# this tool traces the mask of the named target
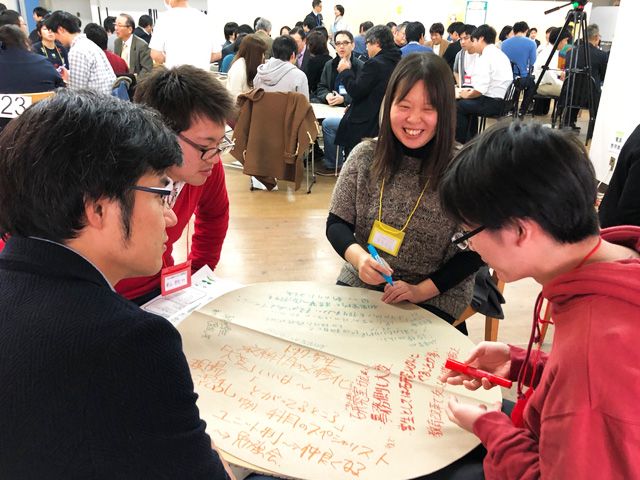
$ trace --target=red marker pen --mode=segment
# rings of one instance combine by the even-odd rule
[[[488,379],[491,383],[508,388],[511,388],[513,382],[503,377],[496,375],[490,373],[455,360],[449,358],[446,360],[445,367],[447,368],[479,379],[484,378]]]

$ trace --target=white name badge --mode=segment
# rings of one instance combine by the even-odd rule
[[[463,85],[465,86],[469,86],[472,85],[472,79],[470,75],[465,75],[464,77],[464,81]]]
[[[2,94],[0,97],[0,118],[16,118],[24,112],[32,103],[32,98],[28,96],[17,95],[13,94]]]
[[[347,93],[346,89],[342,83],[340,83],[338,89],[338,93],[343,96],[347,94]]]
[[[371,231],[368,241],[368,243],[385,252],[396,257],[404,238],[404,232],[400,231],[381,222],[376,220]]]

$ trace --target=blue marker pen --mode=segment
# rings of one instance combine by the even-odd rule
[[[369,244],[368,247],[369,252],[370,252],[374,259],[382,265],[386,267],[386,266],[382,259],[373,245]],[[393,286],[393,284],[392,277],[381,273],[381,274],[388,283],[392,286]]]

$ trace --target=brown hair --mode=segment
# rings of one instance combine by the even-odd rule
[[[263,55],[267,50],[267,46],[265,42],[255,34],[249,34],[244,37],[241,42],[237,53],[231,65],[236,62],[240,58],[244,58],[246,66],[247,80],[247,84],[251,87],[253,87],[253,81],[256,75],[258,66],[263,63]]]
[[[311,55],[315,56],[324,54],[328,54],[327,41],[326,37],[320,31],[314,31],[310,32],[306,38],[306,44],[309,51]]]
[[[400,168],[403,156],[402,144],[393,133],[390,120],[390,111],[392,104],[402,101],[416,83],[423,81],[430,101],[438,115],[436,130],[429,156],[422,159],[420,170],[420,185],[425,186],[428,181],[430,190],[437,190],[443,174],[452,158],[455,130],[455,93],[451,83],[451,72],[445,60],[432,53],[413,53],[403,58],[396,67],[388,83],[382,108],[383,114],[371,170],[371,180],[374,184],[387,176],[393,177]]]

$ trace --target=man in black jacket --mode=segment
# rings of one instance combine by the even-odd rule
[[[313,23],[313,28],[323,26],[323,18],[320,12],[322,11],[322,0],[312,0],[312,10],[305,18],[302,24],[308,24],[310,27]],[[306,22],[309,20],[311,23]]]
[[[113,290],[113,285],[124,277],[155,274],[161,267],[167,228],[176,222],[175,214],[165,205],[169,192],[165,170],[181,163],[182,155],[175,135],[166,128],[155,111],[91,91],[59,90],[54,97],[37,103],[8,125],[0,140],[0,235],[8,242],[0,255],[0,434],[0,477],[18,479],[155,478],[229,479],[199,415],[190,372],[177,330],[164,318],[145,312]]]
[[[454,22],[448,27],[447,31],[451,38],[451,43],[450,43],[442,56],[449,65],[453,72],[454,63],[457,53],[461,51],[460,36],[464,30],[465,24],[461,22]]]
[[[358,76],[354,74],[350,60],[341,59],[336,70],[342,74],[342,80],[345,87],[352,99],[352,103],[346,111],[337,132],[335,143],[344,147],[346,158],[354,146],[358,144],[364,137],[376,137],[379,127],[379,114],[381,105],[388,82],[395,67],[401,58],[401,52],[394,43],[394,39],[390,29],[384,25],[378,25],[368,30],[364,36],[369,57]]]
[[[357,77],[365,63],[353,55],[354,38],[350,31],[339,31],[334,35],[337,57],[325,64],[316,92],[315,100],[332,106],[343,106],[347,107],[353,102],[342,80],[342,74],[338,74],[337,67],[342,58],[350,60],[352,73]],[[324,166],[316,167],[316,174],[324,176],[336,175],[336,155],[340,156],[337,160],[339,169],[342,164],[342,155],[338,154],[334,141],[340,122],[340,117],[330,117],[323,120],[322,125],[324,144]]]
[[[609,57],[608,53],[601,50],[598,47],[600,41],[599,26],[596,24],[592,24],[587,27],[588,45],[591,67],[591,76],[594,82],[589,82],[590,86],[594,89],[594,110],[597,115],[601,93],[601,87],[605,75]],[[577,68],[580,69],[585,67],[584,50],[582,45],[582,41],[578,41],[576,47],[568,51],[566,56],[565,65],[567,68],[575,63]],[[582,86],[583,92],[576,95],[572,103],[578,105],[582,103],[578,97],[586,98],[588,94],[587,85],[579,81],[575,83],[578,91]],[[572,108],[570,111],[570,126],[577,130],[576,123],[580,108]],[[577,54],[577,62],[575,57]]]

